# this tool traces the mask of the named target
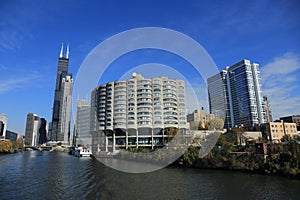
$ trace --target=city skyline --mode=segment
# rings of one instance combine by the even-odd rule
[[[32,112],[45,117],[47,121],[51,121],[52,108],[57,64],[61,42],[70,43],[70,60],[69,69],[76,79],[76,74],[85,57],[94,47],[107,38],[115,34],[133,28],[154,26],[167,28],[179,31],[193,38],[203,46],[216,64],[219,70],[243,59],[248,59],[260,65],[264,93],[268,94],[274,120],[285,115],[294,115],[300,113],[300,94],[298,77],[300,73],[300,38],[299,34],[300,26],[298,22],[300,16],[298,12],[299,2],[293,1],[257,1],[247,2],[229,1],[232,3],[220,2],[192,1],[188,3],[143,1],[138,3],[133,1],[125,2],[120,1],[104,2],[87,2],[81,1],[69,3],[69,1],[55,2],[2,1],[0,8],[0,26],[1,30],[0,39],[0,69],[1,73],[0,84],[0,112],[8,115],[8,129],[24,134],[27,113]],[[131,53],[118,59],[106,73],[106,77],[99,83],[114,81],[121,77],[128,69],[145,63],[153,62],[162,63],[180,70],[188,69],[189,64],[185,61],[167,53],[147,50],[148,51]],[[199,93],[207,94],[204,81],[193,77],[191,71],[185,70],[188,80],[199,85]],[[205,105],[198,105],[207,107],[208,103],[203,96]]]

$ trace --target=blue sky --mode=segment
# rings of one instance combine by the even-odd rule
[[[275,119],[285,115],[300,114],[300,44],[300,2],[296,0],[278,1],[257,0],[249,1],[143,1],[82,1],[30,1],[0,0],[0,113],[8,114],[8,129],[24,134],[27,113],[32,112],[51,121],[52,108],[58,57],[60,48],[62,42],[70,44],[70,61],[69,70],[76,78],[76,73],[84,59],[92,49],[102,41],[115,34],[130,29],[142,27],[162,27],[172,29],[183,33],[194,39],[203,46],[215,62],[219,69],[237,62],[243,59],[247,59],[260,64],[264,91],[269,97],[272,110]],[[156,52],[148,50],[142,54],[124,56],[113,64],[111,70],[106,73],[105,80],[114,80],[116,75],[121,66],[136,66],[144,63],[155,62],[170,65],[175,65],[183,71],[188,64],[183,60],[167,53]],[[204,81],[190,78],[196,85],[199,80],[199,89],[205,100],[207,93],[201,86]],[[193,72],[186,70],[187,74]]]

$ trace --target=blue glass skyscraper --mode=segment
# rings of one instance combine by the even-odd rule
[[[261,88],[261,83],[259,65],[254,63],[251,64],[249,60],[244,60],[224,69],[219,73],[207,79],[208,85],[208,91],[210,112],[216,115],[216,117],[224,119],[225,127],[230,128],[237,125],[252,126],[259,124],[266,123],[267,120],[265,104]]]

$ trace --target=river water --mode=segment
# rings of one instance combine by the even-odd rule
[[[142,174],[133,174],[121,172],[107,167],[102,164],[94,158],[79,158],[71,156],[66,153],[54,152],[47,152],[29,151],[21,153],[0,156],[0,199],[81,199],[153,199],[157,200],[162,199],[214,199],[279,199],[290,200],[300,199],[300,180],[292,180],[282,177],[248,174],[235,172],[214,170],[206,170],[186,168],[169,167],[154,172]]]

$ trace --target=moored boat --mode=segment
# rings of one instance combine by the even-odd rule
[[[90,157],[92,154],[91,150],[89,148],[83,147],[78,147],[73,151],[73,155],[77,157]]]

